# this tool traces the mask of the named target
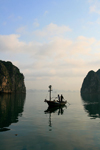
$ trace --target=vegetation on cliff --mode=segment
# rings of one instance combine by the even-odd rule
[[[10,62],[8,60],[7,62],[3,61],[0,60],[0,92],[5,93],[24,92],[25,94],[26,90],[24,82],[24,77],[22,73],[20,73],[20,70]]]

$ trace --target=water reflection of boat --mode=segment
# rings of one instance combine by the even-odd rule
[[[58,111],[58,115],[62,114],[61,115],[64,113],[64,109],[62,108],[67,108],[66,104],[65,106],[52,107],[49,106],[47,110],[44,111],[46,115],[47,114],[54,113]]]
[[[49,106],[47,109],[47,110],[44,111],[45,114],[49,114],[49,127],[52,127],[51,114],[53,113],[57,113],[59,115],[63,115],[64,111],[64,108],[68,109],[67,108],[67,106],[65,104],[64,106],[52,107]],[[53,129],[48,130],[51,131]]]
[[[11,130],[8,128],[12,123],[17,123],[18,121],[18,117],[21,116],[22,116],[22,114],[24,106],[25,98],[25,94],[0,94],[0,132]]]
[[[51,101],[51,96],[52,86],[50,84],[49,88],[49,92],[50,96],[49,94],[49,100],[45,99],[45,101],[43,102],[45,102],[51,107],[63,106],[68,102],[63,100],[58,100],[58,97],[56,97],[52,100]]]
[[[93,119],[100,118],[100,95],[98,94],[81,94],[82,99],[84,103],[83,106],[84,104],[84,108],[86,112],[87,112],[89,117],[91,117],[91,119]]]

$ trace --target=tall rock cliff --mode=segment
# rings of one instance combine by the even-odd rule
[[[100,93],[100,68],[97,72],[91,71],[90,71],[84,79],[83,82],[81,89],[81,93],[86,94],[90,94],[94,93],[92,94],[96,93]]]
[[[18,92],[25,93],[26,91],[25,85],[24,82],[24,77],[22,73],[20,73],[19,69],[10,62],[8,61],[9,62],[1,61],[0,59],[0,92],[5,93],[14,93]]]

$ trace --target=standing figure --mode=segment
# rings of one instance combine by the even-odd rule
[[[60,97],[58,93],[58,100],[60,103]]]
[[[64,98],[62,94],[61,95],[61,102],[62,102]]]

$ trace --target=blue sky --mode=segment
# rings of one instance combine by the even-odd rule
[[[80,90],[83,80],[87,73],[91,70],[97,71],[100,67],[100,41],[99,37],[100,33],[100,0],[61,0],[41,0],[43,1],[37,0],[4,0],[0,2],[0,52],[1,60],[12,61],[14,65],[16,65],[25,76],[25,82],[27,89],[46,89],[49,84],[52,84],[54,88],[58,89],[69,90]]]

